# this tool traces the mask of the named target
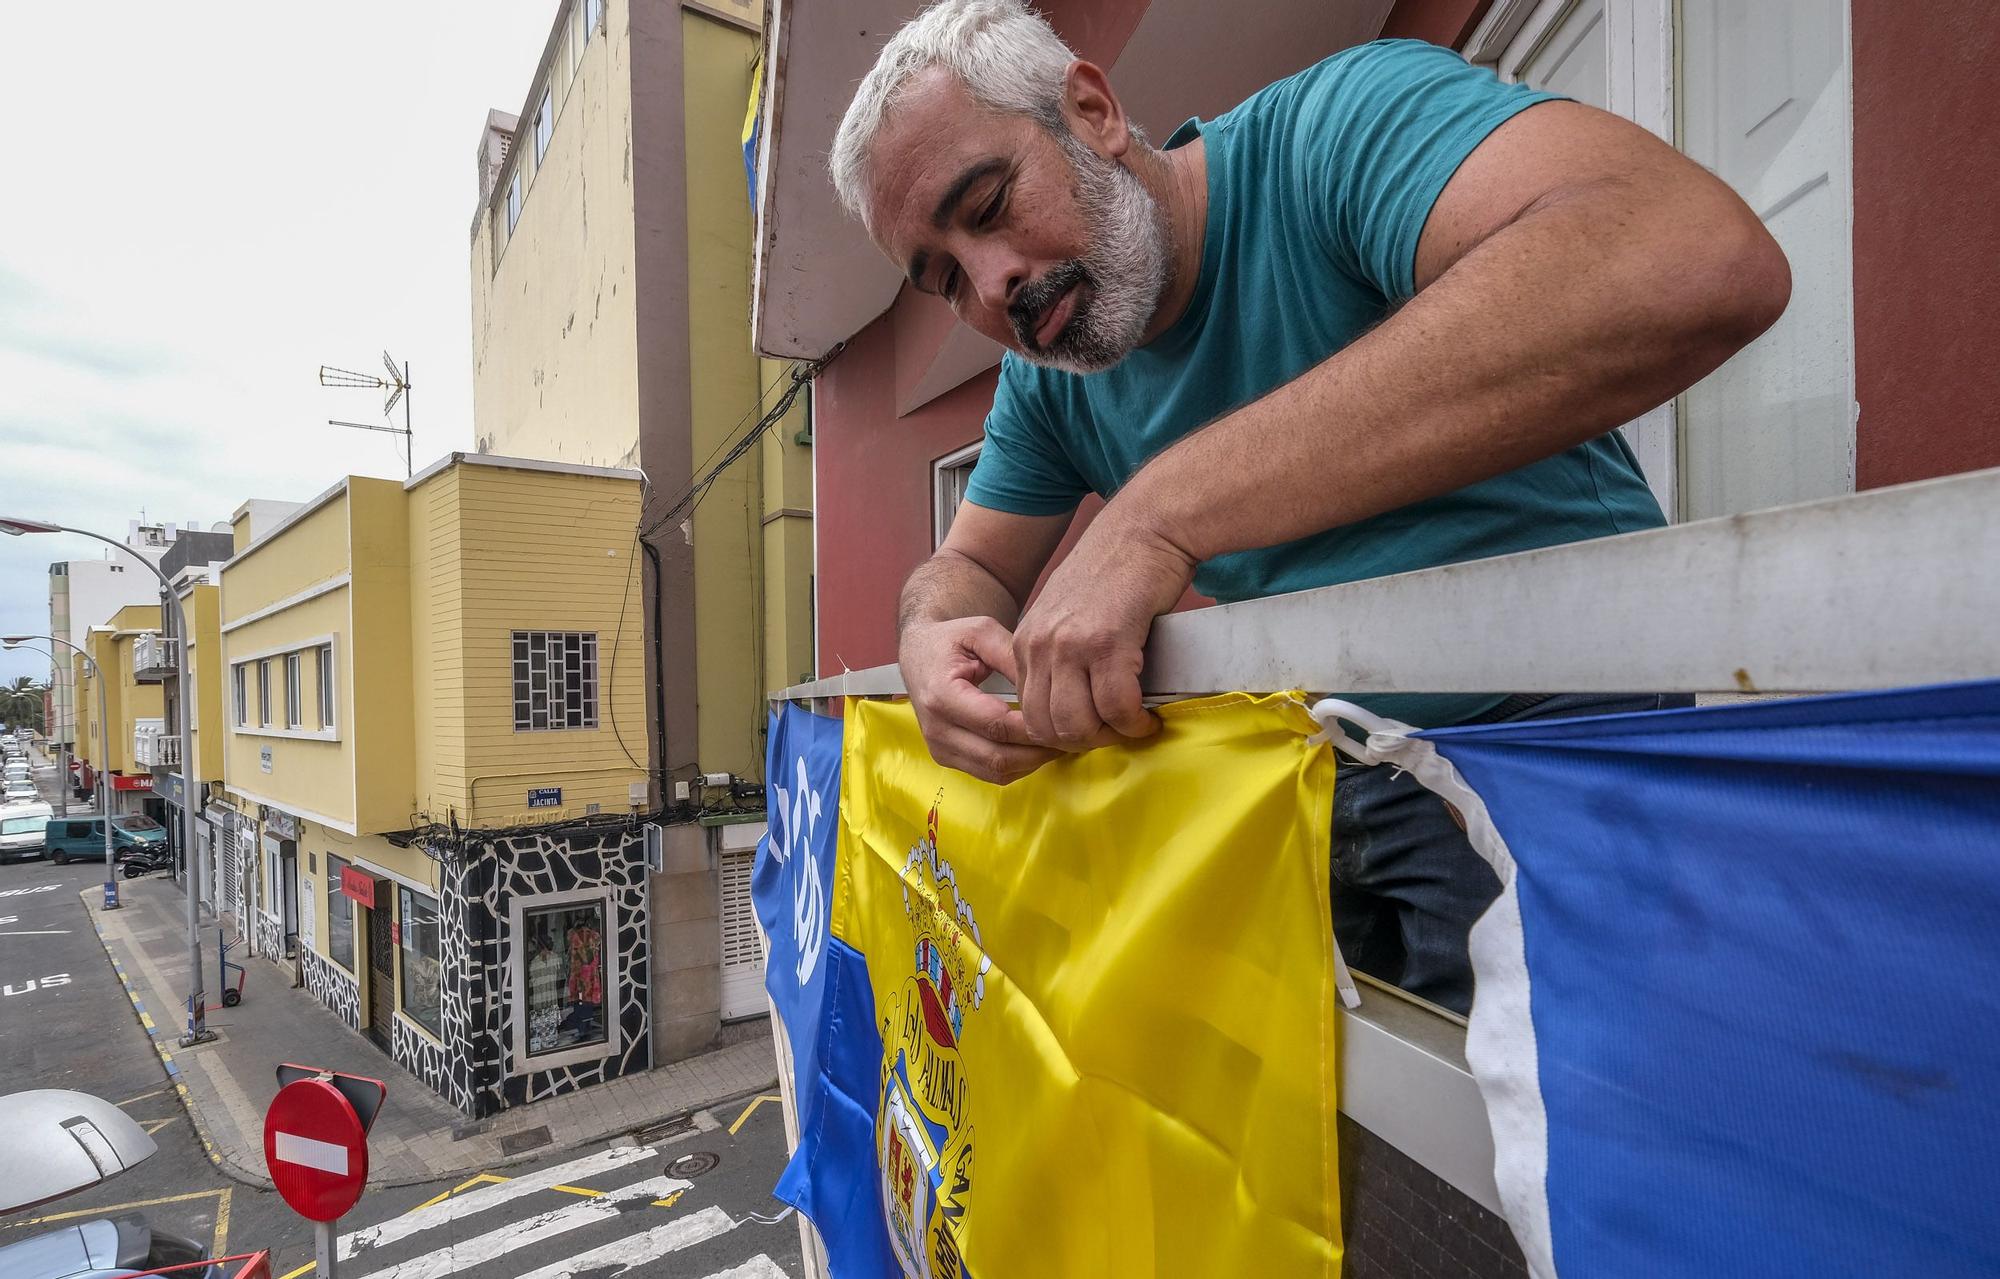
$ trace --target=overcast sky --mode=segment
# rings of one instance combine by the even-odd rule
[[[412,363],[417,465],[471,443],[469,231],[477,200],[475,154],[488,107],[518,112],[557,9],[556,0],[361,0],[194,4],[104,0],[94,5],[7,5],[0,9],[0,78],[14,107],[0,184],[0,509],[123,536],[129,520],[220,522],[250,496],[302,501],[346,474],[402,475],[397,437],[327,427],[327,417],[381,421],[378,392],[321,389],[315,375],[321,362],[377,372],[383,348]],[[0,633],[46,632],[48,563],[98,554],[85,538],[0,536]],[[46,675],[45,657],[0,653],[0,676]]]

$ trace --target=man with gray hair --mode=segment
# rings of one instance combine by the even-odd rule
[[[899,664],[936,760],[1003,784],[1058,755],[1153,733],[1138,680],[1149,624],[1193,586],[1224,602],[1658,526],[1664,520],[1617,426],[1683,391],[1776,321],[1790,294],[1787,262],[1757,218],[1726,186],[1642,130],[1605,112],[1499,80],[1446,49],[1406,40],[1362,45],[1270,85],[1214,121],[1189,120],[1156,149],[1128,118],[1104,70],[1077,57],[1021,0],[941,0],[894,35],[851,103],[829,159],[838,195],[917,289],[943,296],[963,322],[1007,347],[980,458],[945,544],[906,583],[899,615]],[[1381,768],[1344,773],[1335,806],[1336,933],[1353,965],[1462,1013],[1472,997],[1465,934],[1499,888],[1440,800]],[[1508,695],[1365,698],[1375,712],[1426,726],[1662,706],[1668,699]],[[1084,493],[1109,502],[1027,606]],[[1018,709],[977,690],[997,670],[1017,683]],[[1463,643],[1495,642],[1465,618]]]

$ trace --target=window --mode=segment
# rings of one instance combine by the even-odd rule
[[[286,728],[297,730],[302,726],[303,718],[302,709],[303,697],[301,653],[294,652],[285,655],[286,709]]]
[[[597,724],[597,642],[595,633],[518,631],[511,634],[515,731],[595,728]]]
[[[233,694],[236,724],[240,726],[249,726],[247,683],[247,672],[243,663],[232,667],[233,685]]]
[[[524,968],[518,980],[525,991],[526,1054],[531,1057],[606,1041],[605,1008],[605,906],[601,900],[524,911]]]
[[[399,926],[401,957],[400,993],[402,1012],[434,1034],[441,1036],[441,996],[442,968],[437,900],[401,887]]]
[[[603,22],[604,12],[604,0],[585,0],[584,6],[585,24],[584,34],[586,43]]]
[[[533,130],[535,164],[539,167],[552,136],[553,122],[553,113],[551,93],[546,88],[542,95],[534,117]]]
[[[510,180],[506,198],[506,222],[507,230],[510,235],[515,228],[521,209],[521,175],[517,167]]]
[[[942,546],[959,506],[962,502],[982,445],[976,442],[936,460],[933,464],[934,494],[934,548]]]
[[[271,697],[270,662],[268,658],[258,661],[259,725],[268,728],[271,718],[272,702]]]
[[[341,873],[348,863],[343,859],[329,854],[326,859],[327,869],[326,887],[328,907],[328,956],[351,973],[355,970],[353,904],[341,891]]]
[[[335,727],[335,686],[332,644],[318,646],[315,650],[319,728],[331,732]]]
[[[1669,518],[1703,519],[1853,491],[1854,402],[1851,76],[1847,6],[1815,0],[1770,0],[1748,7],[1719,0],[1649,0],[1638,6],[1604,0],[1516,0],[1490,6],[1465,52],[1472,61],[1492,66],[1503,79],[1545,88],[1624,117],[1676,143],[1683,153],[1735,189],[1764,221],[1791,261],[1793,288],[1787,311],[1770,330],[1676,400],[1657,407],[1621,428]]]

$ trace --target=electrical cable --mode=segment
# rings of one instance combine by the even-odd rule
[[[622,591],[619,618],[614,633],[614,643],[610,657],[609,670],[601,692],[609,695],[609,719],[620,748],[632,766],[644,772],[647,767],[634,757],[623,737],[617,718],[618,703],[616,678],[618,654],[622,638],[622,631],[629,604],[633,568],[642,545],[640,535],[635,531],[632,550],[628,555],[628,571]]]
[[[738,430],[754,415],[758,414],[765,400],[773,389],[790,373],[796,370],[798,363],[794,362],[789,366],[779,370],[768,384],[762,388],[752,405],[728,430],[694,471],[705,471],[722,451],[729,446],[728,442],[731,435]],[[645,519],[645,506],[651,502],[652,488],[648,478],[641,510],[641,524]]]
[[[788,412],[804,388],[845,349],[845,342],[835,345],[828,353],[813,360],[795,363],[791,372],[791,382],[774,406],[764,414],[750,431],[731,445],[720,461],[712,466],[681,495],[667,512],[642,529],[641,537],[649,536],[694,509],[722,472],[747,452],[779,420]]]

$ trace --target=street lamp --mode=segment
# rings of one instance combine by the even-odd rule
[[[191,635],[185,611],[171,582],[153,562],[118,540],[96,533],[51,522],[17,517],[0,516],[0,533],[16,536],[34,533],[69,533],[95,539],[132,556],[159,580],[174,614],[176,636],[176,677],[180,710],[179,731],[184,789],[181,806],[183,885],[186,895],[186,923],[191,973],[187,1028],[179,1043],[186,1048],[215,1038],[205,1025],[205,996],[194,873],[195,827],[194,802],[197,794],[196,761],[192,739],[193,701],[187,661],[188,641]],[[110,816],[108,801],[105,814],[108,829]]]
[[[62,686],[63,681],[68,681],[72,706],[77,692],[74,675],[52,651],[25,645],[24,641],[35,639],[52,639],[56,637],[24,636],[0,637],[0,646],[10,650],[21,647],[30,647],[32,651],[43,652],[49,656],[51,663],[50,690],[56,690]],[[57,790],[61,806],[59,816],[66,819],[70,816],[71,787],[68,783],[69,772],[66,759],[58,767],[58,773],[64,780]],[[44,753],[55,764],[55,756],[48,748],[49,743],[56,735],[51,731],[58,721],[52,716],[44,726]]]
[[[10,651],[25,646],[29,640],[45,640],[62,645],[80,655],[97,691],[100,754],[97,772],[99,803],[103,818],[105,869],[106,876],[105,910],[118,909],[114,847],[110,808],[110,797],[104,764],[109,758],[109,726],[106,708],[106,695],[101,670],[86,651],[73,643],[52,635],[21,635],[0,638],[0,646]],[[60,784],[63,788],[63,815],[68,816],[68,779],[65,775]],[[50,651],[51,661],[56,659]]]

